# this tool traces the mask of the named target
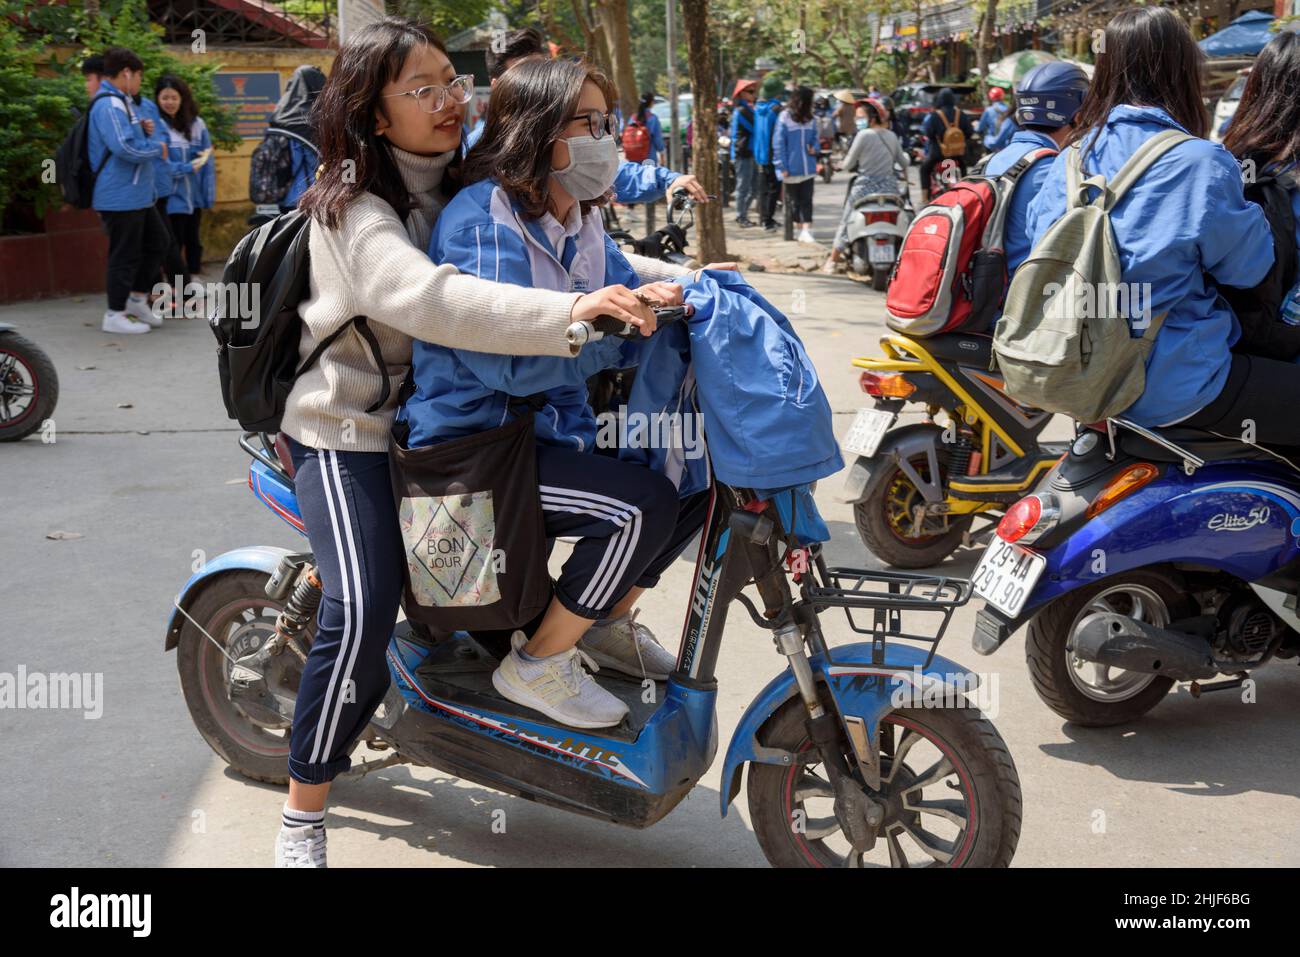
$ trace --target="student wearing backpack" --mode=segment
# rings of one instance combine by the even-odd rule
[[[641,163],[648,159],[656,165],[662,165],[664,161],[665,149],[661,123],[652,110],[656,95],[653,90],[643,92],[636,111],[622,131],[622,142],[625,159],[632,162]]]
[[[813,216],[813,193],[817,170],[818,135],[813,113],[813,90],[801,85],[792,94],[789,106],[779,114],[773,138],[773,162],[778,180],[783,184],[785,200],[790,206],[790,216],[798,230],[797,241],[801,243],[815,243],[811,228]]]
[[[325,866],[324,808],[331,780],[350,765],[348,753],[390,684],[384,654],[397,613],[404,572],[403,550],[387,452],[400,386],[410,367],[413,340],[485,352],[568,357],[565,331],[571,322],[612,314],[649,334],[655,328],[653,312],[622,284],[585,293],[527,289],[459,274],[454,266],[435,264],[425,255],[437,216],[458,183],[464,108],[472,94],[472,79],[457,76],[444,47],[427,26],[390,16],[361,27],[341,46],[318,104],[322,173],[298,204],[309,223],[310,294],[297,306],[303,327],[298,355],[305,360],[326,337],[339,333],[311,367],[300,373],[287,399],[281,430],[289,440],[299,504],[324,590],[312,646],[299,688],[290,738],[290,790],[276,844],[278,866]],[[682,267],[629,255],[639,279],[651,282],[684,274]]]
[[[928,139],[927,152],[920,169],[921,184],[926,201],[932,198],[931,183],[934,167],[950,160],[958,166],[963,176],[967,173],[966,154],[966,145],[976,134],[969,118],[957,105],[955,95],[951,88],[944,88],[939,94],[936,106],[926,118],[922,128]]]
[[[985,175],[993,177],[1002,175],[1029,153],[1036,150],[1051,150],[1054,155],[1074,135],[1073,123],[1090,86],[1086,73],[1075,64],[1057,61],[1038,65],[1024,75],[1016,88],[1018,128],[1007,145],[988,160],[984,170]],[[1052,168],[1052,156],[1043,156],[1021,174],[1010,197],[1003,237],[1007,269],[1009,278],[1027,256],[1032,245],[1028,217],[1029,204],[1040,191]]]
[[[1240,334],[1238,322],[1214,284],[1250,288],[1266,275],[1274,258],[1268,223],[1259,207],[1243,198],[1241,171],[1230,152],[1202,138],[1208,125],[1200,90],[1201,53],[1181,19],[1167,7],[1129,8],[1112,19],[1105,29],[1104,51],[1076,122],[1073,147],[1060,154],[1028,213],[1035,247],[1015,278],[993,345],[1013,396],[1011,372],[1002,361],[1002,340],[1018,320],[1026,325],[1024,342],[1039,342],[1046,362],[1060,360],[1060,332],[1042,321],[1046,290],[1031,288],[1043,262],[1036,257],[1055,240],[1045,236],[1058,220],[1087,210],[1067,211],[1066,164],[1080,158],[1087,175],[1104,177],[1111,192],[1119,169],[1141,151],[1156,158],[1114,202],[1108,216],[1118,260],[1117,284],[1129,300],[1128,327],[1121,367],[1096,362],[1099,351],[1119,348],[1106,333],[1116,320],[1099,322],[1090,333],[1094,369],[1086,370],[1087,393],[1104,384],[1111,400],[1105,414],[1120,414],[1145,427],[1178,425],[1208,428],[1239,437],[1245,417],[1255,420],[1259,441],[1300,445],[1300,420],[1294,413],[1300,387],[1293,365],[1230,353]],[[1081,393],[1070,402],[1088,404]]]
[[[302,195],[314,183],[320,163],[317,135],[312,123],[312,108],[326,81],[325,75],[317,66],[302,64],[295,69],[269,119],[267,132],[261,144],[255,149],[250,162],[250,198],[257,205],[274,203],[282,213],[293,209]]]
[[[1246,198],[1261,205],[1273,233],[1275,263],[1263,281],[1251,289],[1222,288],[1242,327],[1242,335],[1233,352],[1293,362],[1300,358],[1300,263],[1296,254],[1300,244],[1300,107],[1300,33],[1285,31],[1278,33],[1257,56],[1223,146],[1248,170],[1254,171],[1245,188]]]
[[[107,278],[108,309],[101,323],[102,331],[115,334],[141,334],[163,325],[148,305],[147,292],[153,288],[172,236],[155,206],[155,163],[168,155],[165,143],[155,139],[156,125],[139,111],[132,99],[139,92],[144,66],[137,54],[124,48],[111,48],[104,53],[105,74],[89,113],[87,155],[91,168],[99,171],[94,183],[92,206],[98,211],[109,239]]]

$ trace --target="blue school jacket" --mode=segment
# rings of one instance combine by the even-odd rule
[[[101,82],[101,92],[113,94],[95,101],[90,111],[87,150],[92,169],[100,169],[94,188],[92,206],[96,211],[125,211],[145,208],[155,203],[156,193],[154,162],[162,157],[161,141],[147,137],[140,124],[144,114],[127,96],[106,80]]]
[[[1009,278],[1024,261],[1033,245],[1028,222],[1028,210],[1031,202],[1041,189],[1052,168],[1052,157],[1038,160],[1022,174],[1012,194],[1004,229],[1004,244]],[[990,158],[985,168],[985,175],[996,176],[1004,173],[1029,152],[1046,147],[1058,152],[1058,147],[1050,137],[1038,131],[1023,129],[1016,132],[1007,146]]]
[[[414,391],[397,415],[409,425],[409,448],[494,429],[514,417],[508,399],[544,393],[547,401],[535,417],[535,434],[539,443],[583,451],[594,449],[597,422],[587,402],[586,378],[603,368],[633,364],[636,343],[610,338],[587,345],[577,358],[497,355],[421,342],[414,342],[411,369]],[[434,262],[455,265],[460,271],[489,280],[558,291],[590,291],[618,283],[633,289],[641,283],[623,254],[605,234],[599,213],[594,210],[582,219],[577,235],[566,240],[560,255],[537,221],[527,219],[495,181],[488,179],[461,190],[440,214],[431,238],[429,253]],[[490,306],[485,304],[483,322],[492,323]]]
[[[1227,380],[1231,348],[1241,333],[1235,316],[1213,283],[1251,288],[1263,279],[1273,263],[1272,234],[1261,208],[1244,199],[1240,170],[1234,158],[1220,146],[1200,138],[1179,144],[1160,158],[1109,213],[1124,279],[1136,295],[1149,283],[1151,316],[1167,313],[1147,360],[1144,394],[1122,414],[1147,428],[1172,424],[1191,416],[1216,398]],[[1160,108],[1122,105],[1113,108],[1094,145],[1091,132],[1084,140],[1086,170],[1111,178],[1144,141],[1163,130],[1183,128]],[[1027,214],[1035,243],[1066,210],[1064,152],[1057,159]]]
[[[174,187],[167,203],[166,210],[168,214],[192,214],[195,210],[211,208],[215,201],[215,156],[210,156],[207,162],[195,173],[190,163],[199,153],[213,145],[204,120],[196,117],[187,135],[168,126],[169,142],[169,157],[177,171]]]
[[[810,120],[804,123],[796,122],[788,110],[783,110],[779,116],[772,141],[773,164],[780,180],[788,176],[810,176],[816,173],[817,155],[819,140],[815,120]]]

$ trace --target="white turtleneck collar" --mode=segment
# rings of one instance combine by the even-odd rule
[[[455,150],[429,156],[411,153],[388,143],[389,148],[405,185],[415,206],[407,216],[407,231],[414,245],[423,250],[427,249],[433,223],[444,204],[440,186],[445,170],[455,155]]]

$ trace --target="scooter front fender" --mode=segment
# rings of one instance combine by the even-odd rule
[[[270,546],[248,546],[228,551],[206,563],[189,578],[174,600],[166,632],[164,651],[169,651],[175,648],[189,608],[204,582],[217,575],[234,570],[249,570],[265,572],[269,576],[277,567],[283,558],[294,553],[287,549]]]
[[[817,654],[809,660],[815,680],[828,686],[841,714],[863,719],[871,747],[875,747],[879,725],[884,716],[897,708],[899,694],[911,700],[913,688],[939,681],[946,687],[965,692],[978,686],[978,675],[937,654],[926,667],[927,651],[910,645],[888,644],[886,656],[893,667],[885,668],[872,664],[872,643],[862,642],[832,648],[833,661]],[[780,708],[799,693],[792,673],[788,668],[767,684],[746,710],[733,735],[726,754],[719,787],[722,817],[727,815],[729,806],[739,792],[743,765],[749,762],[788,765],[795,759],[792,753],[764,746],[757,739],[762,728]]]
[[[928,503],[936,504],[944,500],[941,489],[932,483],[923,482],[909,461],[915,457],[924,456],[929,464],[931,476],[938,474],[938,453],[941,431],[937,426],[921,423],[913,423],[888,431],[873,457],[858,456],[848,470],[840,496],[840,501],[852,504],[863,500],[873,470],[890,461],[897,462]]]

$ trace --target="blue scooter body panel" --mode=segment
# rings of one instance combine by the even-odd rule
[[[897,708],[894,698],[900,691],[910,698],[912,687],[935,680],[959,690],[974,689],[978,680],[974,673],[939,654],[925,667],[928,651],[914,645],[888,644],[887,657],[892,667],[886,668],[872,664],[872,644],[866,641],[831,648],[833,659],[829,661],[822,655],[813,656],[810,661],[814,674],[825,680],[842,714],[863,718],[870,739],[874,743],[881,718]],[[726,816],[730,804],[739,788],[739,773],[745,762],[784,763],[779,753],[768,752],[757,740],[757,732],[780,707],[799,694],[793,674],[787,669],[770,681],[751,703],[737,726],[726,755],[719,785],[722,816]]]
[[[1136,568],[1165,563],[1191,563],[1212,567],[1247,582],[1256,581],[1300,557],[1300,499],[1295,472],[1269,462],[1238,462],[1208,464],[1189,477],[1176,467],[1168,466],[1162,476],[1076,529],[1066,540],[1043,552],[1048,562],[1021,616],[1023,621],[1049,602],[1080,587]]]

